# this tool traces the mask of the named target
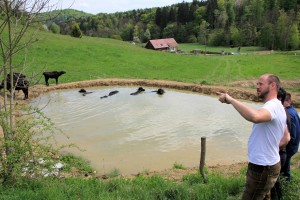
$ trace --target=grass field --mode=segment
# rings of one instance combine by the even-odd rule
[[[42,71],[64,70],[68,73],[59,78],[62,83],[69,82],[102,78],[137,78],[152,79],[171,80],[183,82],[200,83],[204,81],[208,83],[224,83],[241,80],[255,79],[260,75],[264,73],[273,73],[279,76],[283,80],[300,80],[300,52],[296,55],[292,52],[285,53],[281,52],[277,53],[260,55],[253,52],[263,49],[256,47],[241,47],[241,55],[222,56],[186,55],[174,54],[150,50],[141,48],[141,45],[134,45],[130,43],[111,39],[84,37],[80,39],[67,36],[57,35],[44,32],[39,33],[40,42],[35,43],[29,49],[26,64],[28,66],[24,72],[26,75],[37,74],[36,79],[39,79],[39,83],[44,83],[42,75]],[[194,49],[201,49],[204,45],[192,44],[181,44],[179,48],[188,51]],[[207,47],[208,50],[219,52],[221,49],[227,52],[237,49],[218,47]],[[24,59],[24,55],[18,55],[18,60]]]

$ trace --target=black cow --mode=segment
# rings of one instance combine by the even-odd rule
[[[45,78],[46,85],[49,86],[49,83],[48,82],[49,78],[55,79],[56,81],[56,86],[58,83],[58,77],[66,73],[65,71],[59,71],[61,72],[55,71],[51,71],[53,72],[44,72],[43,74]]]
[[[13,73],[13,87],[11,87],[10,74],[7,74],[7,88],[12,94],[12,89],[17,90],[22,90],[24,94],[24,100],[27,99],[28,99],[28,90],[29,84],[27,80],[26,81],[26,76],[20,73]],[[3,80],[0,86],[0,90],[4,88],[4,80]]]

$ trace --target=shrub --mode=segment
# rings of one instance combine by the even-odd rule
[[[57,24],[53,22],[49,27],[49,30],[53,32],[51,33],[59,34],[60,32],[60,28]]]

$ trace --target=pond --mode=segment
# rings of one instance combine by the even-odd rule
[[[136,174],[140,172],[161,170],[173,167],[174,163],[181,164],[185,167],[195,167],[199,165],[201,144],[201,137],[207,137],[206,164],[210,165],[221,164],[227,164],[247,161],[247,144],[251,129],[252,123],[247,121],[239,115],[231,105],[223,104],[218,101],[217,97],[206,96],[196,93],[186,92],[167,89],[163,95],[159,95],[152,91],[158,89],[145,87],[145,91],[138,95],[129,95],[138,89],[134,87],[99,87],[85,89],[93,93],[83,96],[78,89],[54,91],[46,94],[34,100],[32,104],[39,107],[65,134],[56,134],[56,139],[60,145],[73,143],[85,151],[74,149],[68,149],[67,151],[83,157],[89,161],[99,174],[106,174],[116,169],[123,175]],[[115,90],[120,91],[116,94],[103,99],[99,98]],[[259,104],[245,103],[258,108]]]

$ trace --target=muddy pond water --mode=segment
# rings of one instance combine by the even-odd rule
[[[158,88],[143,87],[146,91],[137,95],[129,95],[138,89],[135,87],[99,87],[85,89],[93,93],[83,96],[78,89],[56,91],[48,93],[34,100],[32,104],[39,107],[65,134],[57,133],[56,138],[59,145],[74,143],[84,151],[79,150],[75,148],[67,149],[67,151],[87,159],[99,174],[106,174],[118,169],[122,175],[136,174],[140,172],[161,170],[173,167],[174,163],[181,164],[186,167],[195,167],[199,165],[201,144],[201,137],[207,137],[206,164],[210,165],[221,164],[227,164],[247,161],[247,144],[252,124],[244,119],[229,105],[220,103],[216,97],[206,96],[200,94],[166,89],[164,95],[159,95],[152,91]],[[99,98],[115,90],[120,91],[116,94],[103,99]],[[259,107],[259,104],[246,103],[253,107]]]

